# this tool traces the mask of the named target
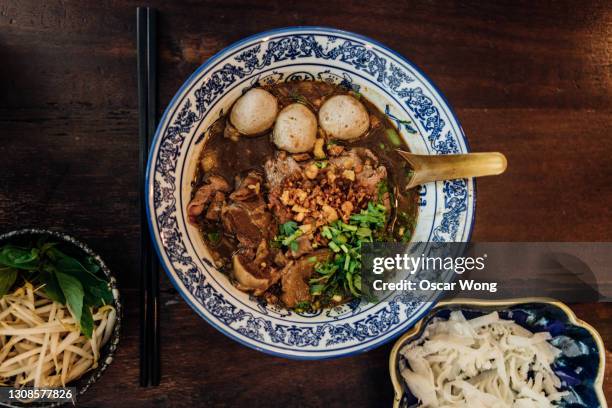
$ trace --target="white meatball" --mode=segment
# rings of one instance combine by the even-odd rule
[[[282,109],[277,118],[273,133],[273,141],[278,148],[293,153],[299,153],[311,151],[315,145],[317,130],[317,121],[313,112],[302,104],[294,103]]]
[[[278,103],[276,98],[270,93],[260,88],[253,88],[248,91],[235,102],[230,115],[230,123],[242,134],[248,136],[252,136],[260,134],[271,128],[275,120],[278,113]]]
[[[364,134],[369,128],[369,115],[363,104],[353,97],[348,95],[338,95],[330,98],[324,102],[319,111],[319,123],[321,127],[330,137],[343,140],[350,140],[358,138]]]

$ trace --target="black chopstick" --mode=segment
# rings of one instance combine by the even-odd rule
[[[145,8],[137,8],[137,51],[139,130],[139,179],[138,190],[140,194],[141,233],[140,242],[140,347],[139,351],[140,359],[140,386],[147,386],[149,373],[148,360],[149,351],[148,320],[149,276],[147,272],[147,240],[148,228],[146,224],[145,198],[144,189],[148,143],[147,138],[148,132],[147,123],[148,106],[147,83],[147,70],[146,66],[147,48],[146,35],[147,21]]]
[[[157,62],[156,23],[155,10],[147,8],[139,7],[137,11],[137,60],[138,82],[139,124],[139,146],[140,150],[139,181],[141,219],[140,308],[140,386],[158,385],[160,377],[159,350],[159,321],[158,308],[159,288],[158,261],[152,248],[148,228],[146,213],[146,197],[144,191],[145,176],[148,154],[156,128],[157,90],[157,77],[156,66]]]
[[[148,74],[148,149],[150,149],[156,131],[157,123],[157,42],[157,17],[155,9],[147,8],[148,25],[147,30],[147,36],[148,54],[147,58]],[[159,270],[158,259],[152,250],[152,246],[149,244],[150,258],[150,273],[151,277],[150,284],[150,300],[149,309],[152,317],[151,321],[151,344],[149,368],[149,378],[151,385],[155,386],[159,385],[160,379],[159,338]],[[148,238],[150,241],[150,234]]]

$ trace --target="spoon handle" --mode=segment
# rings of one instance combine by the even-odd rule
[[[504,172],[507,166],[507,161],[505,156],[498,152],[461,154],[451,155],[418,155],[398,150],[398,152],[411,166],[414,172],[406,188],[410,189],[422,184],[435,181],[498,175]]]

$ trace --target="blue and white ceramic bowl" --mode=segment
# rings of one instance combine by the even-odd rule
[[[562,390],[569,393],[556,405],[565,408],[608,408],[603,389],[603,384],[605,369],[605,350],[602,338],[593,327],[578,318],[568,306],[556,300],[545,298],[523,298],[508,300],[495,300],[457,299],[441,302],[397,341],[390,354],[389,369],[395,393],[393,408],[417,407],[418,402],[404,383],[399,372],[400,350],[406,345],[419,339],[427,326],[434,318],[447,319],[452,311],[461,310],[467,319],[472,319],[494,311],[498,312],[501,318],[515,321],[519,325],[533,332],[548,331],[552,337],[551,343],[561,351],[552,367],[562,383]]]
[[[301,314],[265,305],[233,287],[226,277],[213,267],[207,250],[197,230],[186,222],[185,209],[190,198],[191,182],[202,146],[202,134],[244,91],[255,84],[296,80],[320,80],[343,84],[357,90],[393,119],[412,152],[432,155],[469,152],[469,147],[458,121],[444,98],[422,72],[405,58],[381,44],[357,34],[322,27],[294,27],[264,32],[235,43],[209,59],[184,83],[167,108],[159,125],[150,154],[146,182],[147,204],[151,233],[161,261],[174,285],[193,309],[212,325],[235,340],[260,351],[289,358],[316,359],[344,356],[372,349],[392,339],[410,327],[432,307],[432,303],[420,303],[398,295],[378,304],[354,303],[315,314]],[[420,191],[420,205],[414,241],[469,241],[474,219],[475,203],[475,186],[473,180],[454,180],[424,185]]]

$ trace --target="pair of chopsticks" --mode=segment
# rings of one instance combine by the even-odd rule
[[[137,60],[138,82],[139,126],[140,166],[139,170],[140,180],[139,186],[140,196],[141,227],[140,306],[141,331],[140,336],[140,385],[145,387],[150,385],[155,386],[160,383],[159,331],[159,267],[158,260],[154,251],[148,229],[148,224],[146,215],[145,176],[148,155],[156,128],[157,98],[157,50],[156,27],[156,13],[154,9],[140,6],[137,10]]]

